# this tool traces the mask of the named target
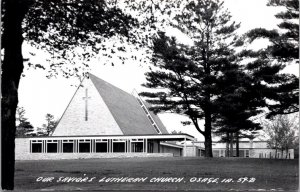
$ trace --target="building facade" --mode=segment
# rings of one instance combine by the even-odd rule
[[[174,141],[190,141],[195,139],[191,136],[186,134],[169,134],[165,127],[157,115],[148,110],[149,105],[145,102],[136,94],[130,94],[114,86],[91,74],[90,74],[79,85],[54,131],[50,136],[42,137],[36,137],[16,138],[16,160],[64,159],[93,158],[118,157],[124,157],[143,156],[147,157],[154,156],[184,156],[184,146],[176,145]]]
[[[274,159],[272,158],[283,159],[294,159],[294,149],[288,149],[288,151],[283,151],[269,148],[267,144],[267,141],[249,140],[239,141],[239,157],[244,158],[269,158]],[[187,144],[186,143],[187,156],[204,156],[204,142],[200,141],[192,141]],[[216,157],[226,157],[226,143],[214,142],[213,142],[212,146],[213,152],[213,156]],[[236,146],[234,143],[233,148],[233,157],[236,157]]]
[[[91,74],[81,82],[66,108],[58,124],[53,132],[50,136],[36,137],[16,138],[15,143],[16,160],[68,159],[99,158],[126,157],[156,157],[185,156],[189,157],[204,156],[204,142],[196,141],[192,136],[185,134],[169,134],[167,130],[157,115],[148,110],[149,105],[140,98],[137,93],[130,94],[114,86]],[[287,153],[268,148],[266,142],[262,141],[240,141],[239,150],[239,157],[250,158],[283,158],[294,159],[294,149],[289,149]],[[213,157],[225,157],[226,151],[226,143],[213,142]],[[237,152],[234,150],[234,157]]]

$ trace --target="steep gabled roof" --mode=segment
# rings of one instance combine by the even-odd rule
[[[122,131],[124,135],[143,134],[157,134],[155,129],[150,122],[148,118],[135,97],[132,95],[118,88],[99,78],[92,74],[89,74],[90,79],[98,91],[111,113],[117,123]],[[150,113],[162,134],[168,134],[168,133],[165,127],[157,116],[151,112]]]

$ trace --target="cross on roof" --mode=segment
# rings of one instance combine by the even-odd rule
[[[92,98],[90,97],[88,97],[88,90],[86,87],[86,92],[85,90],[86,96],[82,98],[84,99],[82,100],[85,100],[85,121],[89,120],[88,119],[88,99]]]

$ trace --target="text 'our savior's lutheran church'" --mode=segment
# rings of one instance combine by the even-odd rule
[[[90,74],[80,84],[63,114],[57,126],[51,136],[36,137],[16,138],[16,160],[64,159],[118,157],[137,156],[143,156],[147,157],[154,156],[186,156],[186,145],[176,145],[173,141],[193,141],[195,137],[185,134],[169,134],[157,115],[148,110],[148,104],[142,100],[138,95],[132,95],[106,82],[91,74]]]

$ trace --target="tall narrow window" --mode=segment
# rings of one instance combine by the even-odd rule
[[[244,156],[249,157],[249,150],[246,150],[246,155]]]
[[[161,134],[161,132],[159,128],[157,126],[155,122],[149,112],[147,108],[143,102],[140,98],[136,92],[137,95],[136,98],[138,102],[141,106],[141,107],[147,116],[152,125],[157,133]]]
[[[143,152],[143,142],[132,142],[131,145],[131,152],[137,153],[138,152]]]

